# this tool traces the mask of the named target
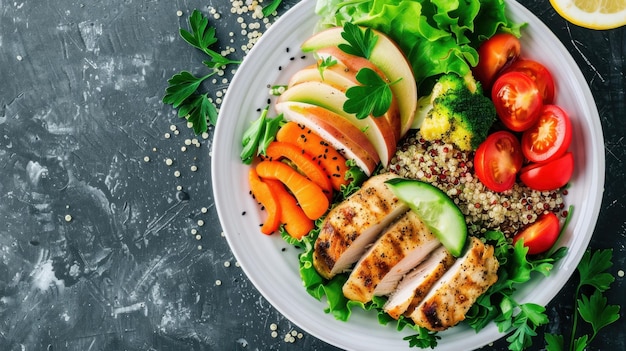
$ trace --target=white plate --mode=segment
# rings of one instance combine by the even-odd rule
[[[261,214],[248,192],[247,176],[248,168],[240,162],[241,136],[246,127],[259,116],[258,109],[267,106],[268,85],[286,82],[287,78],[298,69],[313,61],[301,58],[300,43],[313,32],[317,19],[314,13],[315,0],[304,0],[284,15],[266,32],[244,60],[231,83],[221,108],[213,144],[212,179],[217,211],[231,249],[246,274],[260,292],[275,308],[305,331],[337,347],[358,350],[408,350],[408,342],[401,339],[412,331],[398,332],[392,327],[379,325],[374,315],[357,310],[348,322],[336,321],[332,315],[324,313],[325,302],[319,302],[305,292],[298,273],[297,250],[293,248],[282,251],[287,246],[278,235],[266,236],[260,233]],[[555,35],[535,16],[516,2],[508,1],[510,17],[517,22],[527,22],[522,39],[522,54],[545,64],[553,74],[557,84],[557,103],[570,113],[574,129],[572,150],[575,156],[576,169],[567,201],[575,206],[573,218],[561,242],[571,250],[548,278],[536,277],[515,296],[520,301],[530,301],[545,305],[557,294],[573,273],[590,240],[598,217],[604,183],[604,155],[602,130],[597,109],[585,79],[573,59]],[[462,324],[443,332],[437,350],[454,350],[478,348],[503,336],[493,324],[478,334]]]

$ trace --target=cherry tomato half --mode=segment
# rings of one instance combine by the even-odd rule
[[[560,225],[558,217],[552,212],[548,212],[539,216],[538,220],[521,230],[519,233],[514,236],[513,243],[514,244],[523,239],[523,245],[529,249],[527,254],[532,255],[539,254],[548,251],[555,243],[558,238],[560,231]]]
[[[508,131],[499,131],[490,135],[481,143],[476,151],[474,161],[474,166],[476,174],[479,179],[485,186],[493,191],[501,192],[512,188],[515,182],[517,172],[522,168],[523,156],[518,138]]]
[[[520,132],[526,130],[536,123],[543,105],[541,97],[536,85],[532,79],[523,73],[517,72],[508,72],[499,76],[495,82],[492,91],[492,99],[498,116],[505,126],[511,130]]]
[[[548,162],[562,156],[567,150],[571,142],[572,136],[572,126],[568,114],[559,107],[555,105],[544,105],[539,117],[537,123],[523,133],[521,141],[522,151],[525,157],[532,162]]]
[[[517,59],[520,55],[521,45],[519,39],[513,35],[508,33],[500,33],[493,36],[481,44],[478,50],[479,62],[473,70],[474,77],[481,83],[485,91],[489,91],[496,76],[499,72],[511,62]]]
[[[567,184],[573,175],[574,165],[574,160],[572,152],[566,152],[564,155],[556,159],[546,163],[533,163],[523,168],[520,172],[520,180],[527,186],[532,189],[540,191],[549,191],[557,189]]]
[[[520,58],[514,61],[506,68],[504,72],[508,72],[515,71],[523,73],[529,76],[535,83],[540,92],[544,104],[549,104],[553,102],[555,94],[555,84],[551,73],[545,66],[538,62],[533,60]]]

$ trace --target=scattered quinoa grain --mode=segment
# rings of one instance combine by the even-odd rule
[[[174,176],[178,178],[178,177],[182,176],[181,175],[180,171],[176,170],[174,173]]]
[[[197,225],[201,227],[202,226],[205,224],[204,221],[205,220],[198,220],[197,223]]]
[[[171,166],[173,164],[173,160],[170,158],[166,158],[165,161],[166,165]]]
[[[215,283],[215,285],[220,286],[222,284],[221,280],[216,280]]]
[[[73,218],[72,217],[70,214],[66,214],[64,218],[66,222],[71,222]]]

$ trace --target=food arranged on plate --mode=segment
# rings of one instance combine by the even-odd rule
[[[298,69],[284,86],[275,87],[278,96],[244,132],[241,159],[249,166],[249,190],[263,212],[259,230],[265,234],[280,233],[285,240],[304,249],[299,261],[303,283],[311,296],[328,299],[328,312],[346,321],[355,306],[378,311],[381,324],[396,320],[399,328],[412,327],[418,334],[408,339],[412,346],[435,347],[438,333],[464,321],[478,331],[495,319],[506,333],[512,329],[513,307],[543,313],[542,307],[514,302],[512,295],[517,285],[526,282],[533,270],[546,274],[566,250],[555,245],[571,211],[566,205],[567,185],[573,175],[572,126],[565,106],[555,105],[555,81],[538,58],[524,57],[520,42],[521,26],[506,20],[504,4],[498,1],[472,2],[457,9],[445,9],[433,0],[433,8],[421,8],[418,2],[402,1],[381,9],[372,8],[362,13],[353,5],[319,4],[320,30],[302,43],[301,51],[314,57],[317,63]],[[521,339],[530,338],[537,325],[531,321],[517,329]],[[409,20],[411,11],[423,14],[418,21],[396,23]]]

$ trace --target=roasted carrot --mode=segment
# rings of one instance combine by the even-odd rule
[[[277,195],[277,198],[281,208],[281,223],[284,224],[284,228],[289,235],[297,239],[300,239],[308,234],[314,227],[314,221],[308,218],[300,206],[299,207],[294,196],[288,192],[284,185],[280,181],[273,179],[265,179],[265,181],[273,193]]]
[[[347,185],[348,181],[344,178],[348,169],[345,157],[342,155],[318,135],[308,128],[293,122],[289,122],[280,128],[276,136],[276,140],[299,146],[307,153],[312,156],[312,159],[322,166],[329,176],[334,189],[339,191],[341,185]]]
[[[284,142],[274,141],[269,144],[266,150],[266,155],[271,160],[277,161],[287,157],[297,168],[301,172],[308,178],[321,187],[329,199],[332,199],[333,187],[330,177],[324,170],[320,164],[316,163],[308,153],[296,145]]]
[[[317,219],[323,215],[329,207],[330,202],[320,187],[312,181],[299,173],[292,167],[280,161],[271,161],[265,160],[257,164],[256,171],[261,178],[277,179],[287,186],[290,191],[295,197],[307,217],[313,220]]]
[[[257,173],[254,167],[251,167],[249,173],[249,183],[252,194],[255,198],[265,209],[267,216],[261,227],[261,232],[268,235],[277,230],[280,224],[281,214],[280,202],[278,200],[276,195],[268,185],[268,184],[261,179]]]

